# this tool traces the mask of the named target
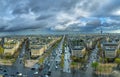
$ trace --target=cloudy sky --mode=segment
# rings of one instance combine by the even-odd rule
[[[26,32],[45,31],[50,32],[54,31],[58,32],[72,31],[79,32],[83,32],[87,33],[92,32],[96,33],[99,32],[102,28],[103,32],[108,32],[119,33],[120,31],[120,0],[0,0],[0,32]]]

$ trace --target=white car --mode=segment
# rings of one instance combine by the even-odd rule
[[[50,77],[47,75],[45,75],[45,77]]]
[[[18,73],[18,76],[22,76],[22,73]]]
[[[38,73],[38,71],[34,72],[35,75],[39,74]]]
[[[54,67],[57,69],[58,67],[59,66]]]

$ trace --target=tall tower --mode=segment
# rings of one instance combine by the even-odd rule
[[[101,35],[103,32],[101,27],[101,29]]]
[[[3,48],[4,42],[4,37],[2,37],[2,42],[1,43]]]
[[[101,27],[100,33],[102,34],[103,33],[102,28],[102,24]]]

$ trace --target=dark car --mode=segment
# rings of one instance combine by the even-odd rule
[[[5,76],[9,75],[7,74],[7,73],[3,75]]]
[[[47,75],[50,76],[51,75],[51,71],[49,71]]]
[[[19,74],[19,72],[16,72],[16,74]]]
[[[35,70],[35,68],[31,68],[31,70]]]
[[[7,70],[2,71],[5,72],[7,72]]]

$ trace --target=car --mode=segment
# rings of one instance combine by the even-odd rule
[[[38,71],[37,71],[33,73],[35,74],[33,75],[37,75],[38,73]]]
[[[17,73],[18,77],[20,76],[21,77],[22,75],[22,73],[18,73],[18,75]]]
[[[51,71],[48,71],[48,74],[46,75],[50,76],[51,75]]]
[[[9,75],[7,74],[7,73],[3,75],[5,76]]]
[[[50,77],[47,75],[45,75],[45,77]]]
[[[48,63],[48,66],[50,66],[50,63]]]
[[[2,71],[5,72],[7,72],[7,70]]]
[[[54,67],[57,69],[58,67],[59,66]]]
[[[35,70],[35,68],[31,68],[31,70]]]
[[[20,65],[22,62],[22,60],[20,60]]]
[[[16,74],[19,74],[19,72],[16,72]]]

